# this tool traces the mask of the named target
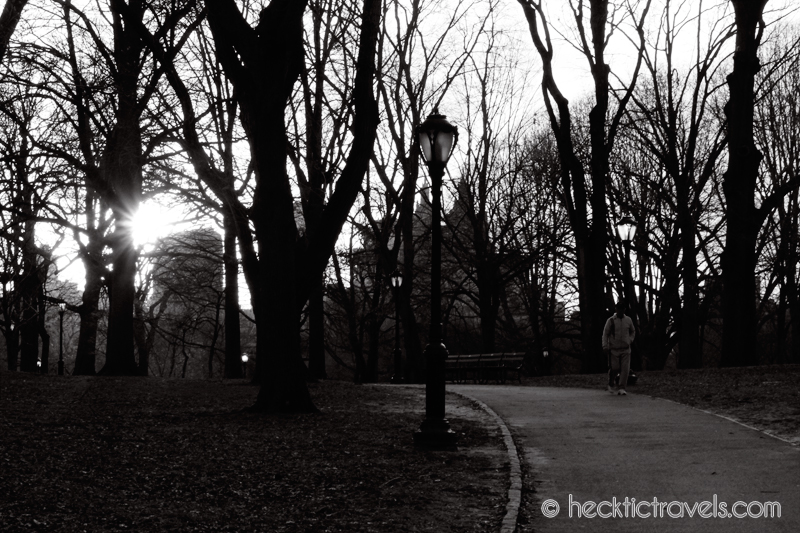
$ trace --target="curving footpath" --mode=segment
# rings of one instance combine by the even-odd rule
[[[687,406],[642,395],[613,396],[602,390],[511,386],[449,385],[448,390],[477,399],[489,406],[513,431],[519,453],[532,472],[536,493],[524,497],[533,498],[538,513],[531,526],[538,533],[585,531],[600,532],[755,532],[800,532],[800,448],[729,420]],[[778,513],[776,503],[780,504],[780,517],[769,517]],[[503,523],[503,532],[512,525]]]

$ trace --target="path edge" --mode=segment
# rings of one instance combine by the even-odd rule
[[[504,420],[492,409],[482,401],[468,394],[458,391],[448,390],[475,403],[495,420],[501,431],[507,450],[510,465],[508,499],[506,507],[506,513],[501,523],[500,533],[512,533],[516,531],[518,515],[521,504],[522,486],[522,475],[521,464],[517,449],[510,431]]]
[[[762,434],[797,448],[800,448],[800,442],[795,442],[774,434],[768,430],[755,427],[745,423],[730,416],[718,413],[666,398],[650,395],[649,396],[654,399],[664,401],[690,408],[691,409],[729,421],[748,429]]]

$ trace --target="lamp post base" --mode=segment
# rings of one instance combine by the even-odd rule
[[[419,430],[413,434],[414,441],[414,445],[421,448],[443,450],[451,450],[456,448],[457,434],[450,429],[449,423],[446,419],[434,420],[430,420],[426,419],[421,425]]]
[[[58,363],[58,374],[59,376],[63,376],[64,374],[64,362],[61,360],[59,360]]]

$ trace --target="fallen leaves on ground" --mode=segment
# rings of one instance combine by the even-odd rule
[[[0,384],[0,531],[176,531],[325,532],[496,531],[505,512],[508,466],[499,432],[484,412],[458,396],[448,396],[448,418],[460,438],[458,451],[427,451],[414,448],[411,434],[419,427],[424,411],[424,389],[407,387],[362,386],[341,382],[310,384],[311,394],[321,413],[301,415],[262,415],[243,410],[254,402],[257,389],[241,381],[199,381],[134,378],[39,376],[2,372]]]

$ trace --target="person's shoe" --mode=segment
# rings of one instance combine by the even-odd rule
[[[614,394],[617,392],[615,388],[613,386],[609,385],[608,385],[607,389],[609,393]]]
[[[627,393],[625,389],[619,389],[618,393],[616,394],[621,395],[627,395]]]

